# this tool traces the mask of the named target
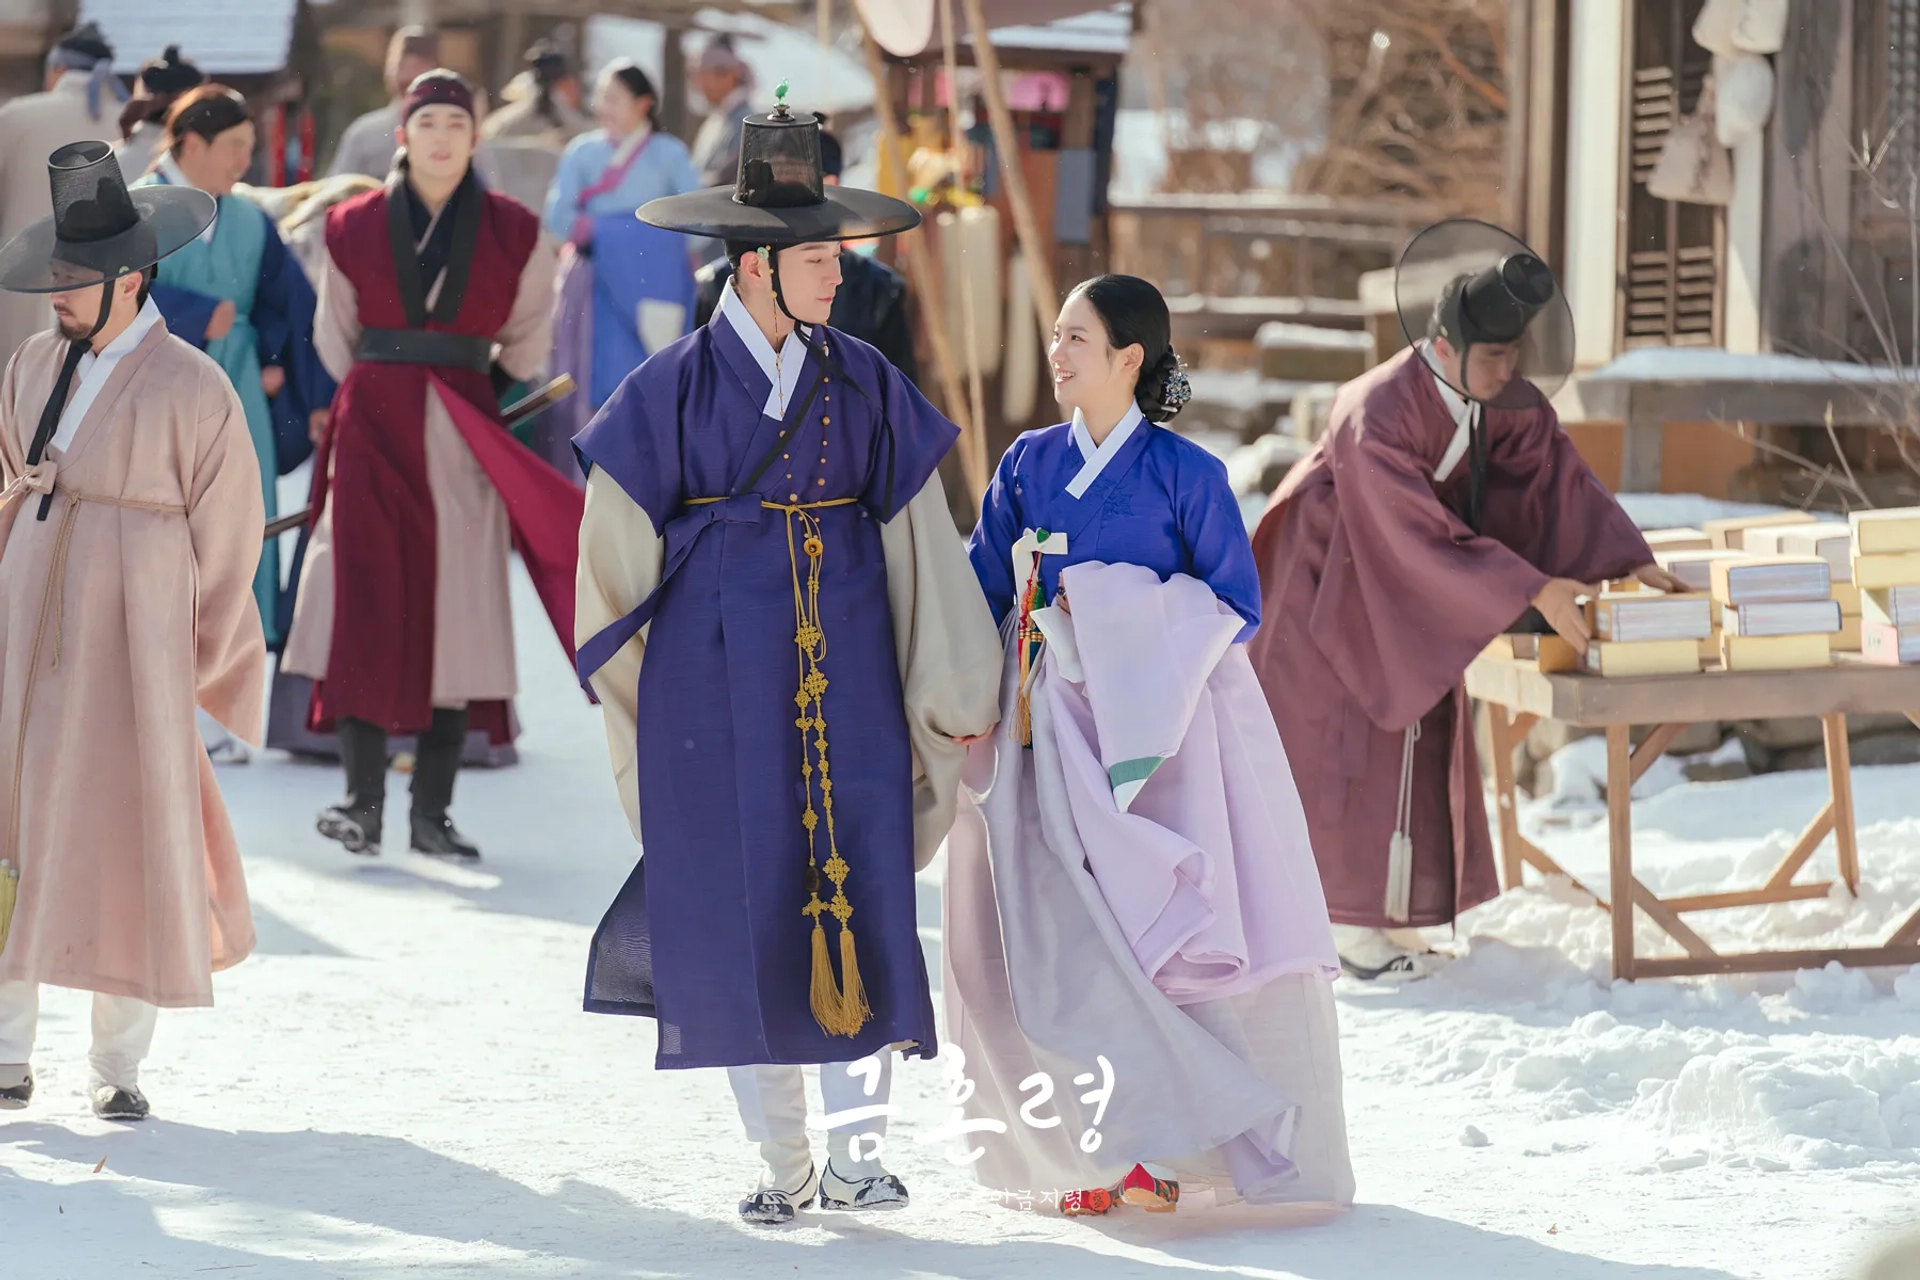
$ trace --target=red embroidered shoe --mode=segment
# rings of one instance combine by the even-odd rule
[[[1136,1164],[1121,1183],[1121,1198],[1125,1203],[1153,1212],[1172,1212],[1177,1208],[1179,1190],[1177,1182],[1155,1178],[1140,1164]]]
[[[1105,1188],[1063,1192],[1060,1203],[1060,1210],[1063,1216],[1094,1216],[1106,1214],[1113,1205],[1113,1195]]]

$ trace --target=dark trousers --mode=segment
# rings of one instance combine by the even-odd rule
[[[468,709],[464,706],[457,708],[434,708],[430,728],[418,735],[415,766],[411,787],[413,817],[436,822],[445,818],[449,808],[467,734]],[[384,807],[387,766],[387,731],[376,724],[345,716],[338,721],[337,732],[346,781],[346,808],[353,813],[373,816],[377,820]]]

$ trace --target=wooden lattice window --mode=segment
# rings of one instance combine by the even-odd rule
[[[1621,249],[1619,339],[1621,348],[1655,345],[1702,346],[1719,344],[1724,272],[1724,216],[1718,207],[1655,199],[1644,186],[1670,131],[1681,118],[1694,112],[1711,67],[1711,55],[1691,40],[1691,28],[1705,0],[1633,0],[1630,41],[1631,59],[1626,87],[1625,204]]]
[[[1920,155],[1920,0],[1886,0],[1884,126],[1893,131],[1896,144],[1910,159]]]

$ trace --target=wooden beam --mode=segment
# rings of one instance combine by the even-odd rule
[[[961,314],[970,416],[984,427],[962,441],[967,451],[962,460],[971,484],[977,479],[981,493],[987,483],[988,453],[984,425],[987,421],[983,373],[984,353],[978,350],[977,305],[971,269],[963,268],[959,285],[961,293]],[[969,151],[959,121],[959,79],[952,0],[940,0],[939,14],[945,58],[949,143],[956,187],[965,188],[968,176],[966,161]],[[959,213],[954,214],[953,233],[960,236]],[[965,256],[964,239],[960,251]],[[999,274],[998,261],[993,268]]]
[[[1501,860],[1502,886],[1509,891],[1521,887],[1523,880],[1523,859],[1516,807],[1516,788],[1513,759],[1516,742],[1513,732],[1514,723],[1507,708],[1496,703],[1487,703]]]
[[[1860,876],[1850,771],[1850,748],[1845,713],[1834,713],[1822,717],[1824,743],[1830,782],[1830,803],[1833,813],[1833,827],[1840,878],[1846,883],[1850,892],[1857,894]]]
[[[658,103],[661,130],[684,140],[689,134],[687,65],[684,44],[685,28],[669,23],[663,30],[661,94]]]
[[[947,414],[959,425],[964,439],[978,438],[984,451],[984,424],[971,415],[962,391],[957,363],[947,333],[942,269],[927,248],[924,236],[917,230],[904,235],[913,292],[918,299],[921,323],[932,351]],[[907,171],[899,124],[892,95],[882,90],[875,95],[876,114],[881,128],[881,143],[893,172],[904,177]],[[872,34],[863,27],[862,41],[869,72],[877,88],[889,84],[881,51]],[[977,508],[985,495],[986,476],[973,474],[967,463],[977,452],[970,448],[962,453],[963,472],[972,504]]]
[[[1588,895],[1599,909],[1611,913],[1609,902],[1566,870],[1555,860],[1522,835],[1519,842],[1522,857],[1527,864],[1531,865],[1544,876],[1564,879],[1575,889]]]
[[[1836,962],[1848,967],[1897,967],[1920,963],[1920,946],[1909,943],[1876,947],[1749,953],[1719,953],[1703,957],[1641,959],[1636,962],[1637,974],[1644,977],[1666,977],[1768,972],[1789,972],[1801,969],[1817,969]]]
[[[1503,69],[1508,94],[1504,207],[1504,221],[1508,230],[1526,242],[1534,240],[1527,222],[1527,174],[1530,151],[1529,134],[1533,120],[1536,83],[1533,71],[1532,0],[1509,0],[1505,46],[1507,66]]]
[[[1606,729],[1607,755],[1610,893],[1620,908],[1612,912],[1612,970],[1614,978],[1632,981],[1636,975],[1633,925],[1634,879],[1631,849],[1631,757],[1630,726],[1611,725]]]
[[[1687,726],[1683,724],[1670,723],[1657,726],[1632,754],[1632,782],[1637,783]]]
[[[1920,943],[1920,910],[1916,910],[1890,937],[1887,945],[1894,946]]]
[[[1822,899],[1829,895],[1832,881],[1808,884],[1794,884],[1779,888],[1764,888],[1667,898],[1663,900],[1669,909],[1676,912],[1687,912],[1778,904],[1783,902]]]
[[[1632,901],[1683,947],[1693,958],[1710,957],[1718,953],[1684,922],[1676,911],[1635,878],[1632,882]]]
[[[1835,809],[1831,798],[1827,803],[1805,829],[1796,843],[1771,874],[1765,884],[1768,889],[1780,889],[1789,885],[1823,839],[1834,829]]]
[[[983,90],[1007,196],[1030,282],[1042,345],[1053,330],[1061,300],[1055,286],[1051,262],[1043,247],[1024,173],[1024,163],[1001,79],[999,57],[993,47],[981,0],[964,0],[976,62],[983,74]]]

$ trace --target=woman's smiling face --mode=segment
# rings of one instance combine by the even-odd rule
[[[1130,399],[1138,376],[1141,351],[1137,344],[1116,352],[1100,314],[1083,293],[1073,293],[1062,308],[1054,328],[1050,348],[1050,365],[1056,399],[1064,409],[1086,409]]]

